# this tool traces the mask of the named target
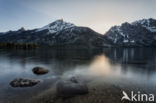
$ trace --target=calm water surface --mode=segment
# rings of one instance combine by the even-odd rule
[[[60,77],[68,77],[73,76],[80,75],[85,78],[100,78],[101,80],[105,80],[111,82],[118,83],[123,82],[128,84],[132,83],[136,83],[136,85],[143,85],[149,88],[155,88],[156,84],[156,49],[152,48],[106,48],[102,50],[75,50],[53,49],[49,49],[27,50],[28,51],[20,50],[0,50],[0,84],[1,88],[0,89],[0,103],[11,103],[15,101],[20,98],[22,100],[33,97],[35,94],[40,93],[46,90],[52,86]],[[12,88],[9,84],[12,79],[20,77],[25,78],[29,78],[40,79],[43,81],[36,86],[29,88]],[[37,66],[41,66],[46,68],[50,70],[48,74],[40,76],[33,74],[32,68]]]

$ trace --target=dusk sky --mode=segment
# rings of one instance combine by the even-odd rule
[[[115,25],[119,25],[124,22],[131,22],[139,19],[148,18],[156,18],[156,0],[0,0],[0,31],[3,32],[10,30],[16,30],[22,27],[24,27],[27,29],[32,29],[41,27],[50,23],[58,19],[62,19],[63,17],[64,21],[65,21],[73,23],[78,26],[87,26],[100,33],[105,33],[110,27]]]

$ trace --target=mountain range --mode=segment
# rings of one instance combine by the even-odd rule
[[[53,22],[43,27],[31,30],[25,30],[22,26],[22,28],[16,31],[9,31],[4,33],[0,33],[0,43],[35,43],[42,46],[65,46],[84,47],[98,48],[105,47],[124,46],[128,47],[139,46],[156,46],[156,20],[151,18],[147,19],[144,19],[140,20],[130,23],[126,22],[122,24],[120,25],[122,26],[114,26],[104,34],[100,34],[91,29],[87,27],[85,27],[77,26],[71,23],[66,22],[61,19]]]

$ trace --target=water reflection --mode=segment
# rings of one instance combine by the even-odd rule
[[[108,59],[109,58],[107,58],[103,55],[99,55],[101,56],[96,56],[92,63],[91,63],[89,67],[89,71],[93,73],[93,74],[100,75],[110,75],[108,74],[112,73],[111,65]]]
[[[67,50],[47,49],[49,50],[42,49],[29,51],[15,50],[0,50],[0,83],[1,87],[0,91],[2,94],[0,95],[0,99],[6,97],[7,93],[10,95],[17,91],[13,88],[12,88],[8,85],[11,80],[17,77],[33,78],[37,78],[45,80],[46,82],[42,83],[36,87],[32,88],[35,92],[35,88],[44,88],[51,85],[56,81],[56,77],[62,76],[65,77],[80,75],[85,78],[93,78],[95,77],[101,80],[115,81],[125,82],[129,83],[129,81],[138,82],[142,84],[151,85],[156,86],[156,49],[154,48],[106,48],[102,50]],[[36,66],[42,66],[49,69],[51,71],[48,74],[41,76],[34,75],[32,72],[32,68]],[[29,90],[26,89],[28,93]],[[30,93],[33,90],[31,89]],[[19,95],[21,95],[20,92]]]
[[[95,77],[99,77],[96,79],[102,78],[104,80],[108,79],[110,81],[114,81],[125,82],[129,83],[128,80],[139,83],[142,85],[143,84],[156,85],[156,78],[155,80],[156,75],[155,68],[147,68],[152,64],[139,64],[139,67],[137,63],[133,64],[126,64],[115,62],[112,63],[112,57],[111,59],[106,57],[103,53],[102,55],[95,56],[95,57],[91,63],[89,65],[85,66],[79,66],[71,70],[67,70],[64,74],[65,77],[70,76],[81,75],[81,77],[91,77],[89,78]],[[120,81],[123,80],[125,81]],[[154,63],[153,65],[155,65]]]
[[[80,67],[78,67],[71,71],[65,74],[67,75],[71,75],[69,74],[76,75],[80,74],[88,77],[89,76],[98,76],[101,78],[105,79],[109,79],[109,81],[119,80],[119,81],[123,80],[124,83],[126,81],[128,84],[129,82],[127,81],[132,81],[138,83],[139,83],[142,85],[151,85],[155,86],[156,84],[156,78],[155,80],[156,74],[156,49],[152,48],[107,48],[93,58],[91,62],[86,66]]]

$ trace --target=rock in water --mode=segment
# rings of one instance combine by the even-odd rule
[[[49,71],[49,70],[42,67],[35,67],[35,69],[34,67],[32,71],[34,72],[34,73],[39,75],[48,73]]]
[[[31,87],[39,83],[40,81],[41,80],[31,79],[25,79],[21,78],[18,78],[14,79],[14,80],[10,82],[10,85],[13,87]]]
[[[74,81],[73,79],[73,78],[69,80],[62,80],[58,81],[57,85],[56,86],[56,92],[58,96],[65,98],[71,97],[77,95],[87,94],[88,93],[88,89],[87,85],[79,81],[74,78]]]

